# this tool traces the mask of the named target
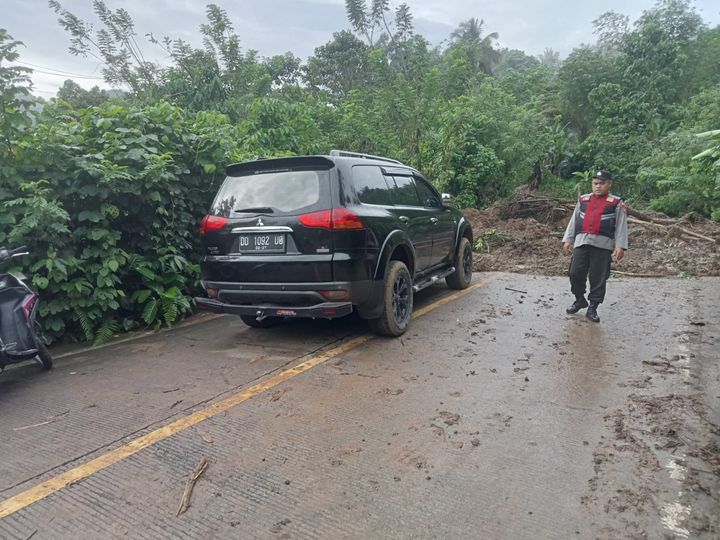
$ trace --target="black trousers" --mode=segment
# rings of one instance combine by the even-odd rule
[[[573,249],[569,273],[572,292],[577,299],[584,298],[588,276],[590,284],[590,291],[587,299],[590,304],[599,304],[603,302],[606,291],[606,281],[610,274],[612,251],[591,246],[585,245]]]

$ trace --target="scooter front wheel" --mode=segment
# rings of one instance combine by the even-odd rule
[[[51,370],[53,366],[53,361],[52,357],[43,342],[38,338],[36,338],[36,344],[38,351],[37,358],[39,362],[44,370]]]

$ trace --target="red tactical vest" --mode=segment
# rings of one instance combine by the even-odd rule
[[[593,194],[589,194],[580,196],[578,214],[575,225],[575,235],[583,233],[606,236],[610,238],[614,238],[616,221],[616,210],[622,199],[619,197],[611,194],[605,197],[600,197]]]

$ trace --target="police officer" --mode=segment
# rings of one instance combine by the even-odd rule
[[[572,255],[569,274],[572,292],[575,297],[575,302],[565,310],[569,314],[573,314],[587,307],[586,317],[593,322],[601,322],[597,312],[598,305],[603,302],[606,290],[606,281],[609,276],[612,256],[619,262],[628,246],[627,212],[621,198],[610,193],[612,178],[608,171],[600,170],[592,178],[592,193],[580,197],[563,237],[563,247],[565,252]],[[590,290],[586,301],[585,295],[588,276],[589,276]]]

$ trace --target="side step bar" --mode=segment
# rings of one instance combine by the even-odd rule
[[[455,272],[455,267],[450,267],[413,286],[413,291],[418,292],[434,284],[440,280]]]

